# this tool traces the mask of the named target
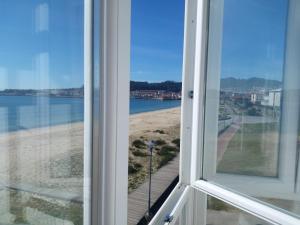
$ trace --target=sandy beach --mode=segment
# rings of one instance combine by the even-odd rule
[[[179,125],[180,119],[180,107],[169,109],[168,109],[142,113],[136,114],[130,116],[130,135],[139,135],[140,133],[144,133],[150,130],[157,129],[163,129],[178,125]]]
[[[130,118],[130,135],[129,142],[130,140],[129,152],[129,193],[145,182],[149,173],[148,169],[149,159],[149,151],[146,144],[150,141],[155,141],[155,146],[153,151],[152,170],[154,173],[170,161],[176,157],[179,151],[180,133],[180,107],[171,109],[163,110],[132,115]]]
[[[51,192],[70,193],[81,196],[82,192],[83,164],[82,160],[83,156],[83,123],[70,123],[72,124],[61,125],[35,129],[25,130],[7,133],[0,135],[0,144],[1,148],[0,155],[0,174],[1,186],[19,188],[23,190],[35,188],[38,193],[42,189]],[[174,108],[172,109],[162,110],[132,115],[130,117],[130,143],[136,139],[141,137],[145,140],[156,139],[162,139],[167,142],[169,142],[178,137],[179,133],[180,108]],[[130,151],[130,160],[135,161],[141,164],[145,161],[142,157],[136,156]]]
[[[82,225],[83,207],[82,201],[83,191],[83,122],[33,129],[23,130],[15,132],[0,134],[0,198],[1,202],[0,211],[0,223],[7,224],[12,224],[16,221],[23,224],[40,222],[38,224],[69,224]],[[148,164],[149,160],[147,148],[145,143],[150,140],[157,141],[153,154],[153,172],[167,164],[179,154],[179,134],[180,108],[174,108],[165,110],[130,115],[130,133],[129,137],[130,143],[129,150],[126,146],[123,151],[129,151],[129,192],[133,191],[145,182],[148,174]]]

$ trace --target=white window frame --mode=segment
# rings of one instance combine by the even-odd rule
[[[300,196],[294,194],[296,161],[297,147],[297,136],[290,133],[297,134],[298,125],[299,105],[294,104],[300,100],[298,95],[283,94],[283,102],[282,123],[278,158],[279,162],[278,177],[267,177],[249,176],[233,174],[216,173],[217,151],[217,141],[215,137],[218,132],[218,122],[216,119],[218,116],[219,94],[220,83],[215,81],[220,81],[221,53],[222,38],[223,10],[224,0],[217,1],[210,1],[214,4],[210,9],[212,15],[219,15],[219,17],[214,17],[210,19],[210,32],[211,36],[209,41],[210,55],[210,59],[208,62],[208,72],[207,85],[209,90],[217,90],[214,92],[212,91],[205,93],[210,102],[206,104],[206,117],[205,130],[207,131],[205,137],[205,146],[203,178],[209,180],[214,180],[229,187],[233,187],[242,192],[257,196],[274,198],[284,196],[288,199],[294,199]],[[294,46],[295,41],[291,40],[295,35],[297,28],[294,22],[297,15],[294,13],[289,13],[288,23],[287,38],[286,54],[284,74],[284,83],[285,89],[289,90],[300,82],[292,76],[292,72],[296,70],[297,64],[290,60],[296,54]],[[295,8],[300,4],[292,0],[289,6],[289,11],[294,12]],[[292,121],[286,118],[294,118]],[[209,63],[214,63],[214,65],[209,65]],[[256,188],[252,188],[254,184]],[[215,101],[210,100],[215,99]]]
[[[199,221],[203,222],[204,211],[206,203],[200,198],[197,206],[195,200],[194,189],[190,188],[192,183],[198,179],[198,174],[201,174],[201,159],[202,155],[199,151],[195,151],[192,149],[197,149],[197,146],[201,146],[202,140],[197,138],[201,129],[200,123],[198,122],[202,116],[198,114],[200,106],[203,102],[198,101],[199,97],[203,95],[204,91],[199,94],[199,90],[203,90],[202,85],[205,83],[200,82],[200,76],[195,76],[195,67],[205,72],[205,51],[196,51],[195,52],[196,44],[200,44],[195,38],[200,35],[195,33],[201,31],[197,26],[204,24],[207,19],[206,6],[201,3],[207,4],[206,0],[198,4],[198,0],[185,0],[185,7],[184,39],[183,82],[182,93],[181,132],[180,170],[180,176],[179,183],[154,217],[149,225],[166,224],[165,219],[168,215],[173,218],[170,224],[174,224],[179,218],[181,225],[197,224],[194,222],[195,210],[201,209],[198,215],[202,215]],[[206,31],[202,33],[203,37],[200,41],[203,41],[202,46],[205,50],[206,35]],[[201,59],[201,69],[199,66],[198,61],[194,58]],[[193,97],[191,100],[190,95],[191,91],[193,91]],[[201,16],[203,21],[197,22]],[[183,204],[186,207],[182,208]]]
[[[195,104],[195,90],[194,83],[195,51],[196,36],[197,16],[197,0],[185,0],[185,7],[184,31],[183,70],[182,94],[181,117],[181,140],[179,182],[172,192],[150,223],[150,225],[163,224],[167,215],[174,216],[173,213],[180,211],[178,209],[179,205],[186,204],[186,207],[182,210],[186,212],[184,216],[180,218],[181,222],[180,224],[193,224],[193,202],[190,197],[182,197],[186,194],[192,196],[192,190],[185,191],[191,183],[191,177],[196,175],[194,173],[192,150],[192,132],[194,124],[193,112],[193,108]],[[182,204],[175,204],[180,200]],[[190,201],[185,202],[188,198]]]
[[[85,187],[91,187],[91,191],[85,191],[84,196],[86,203],[84,209],[85,224],[110,225],[127,225],[128,142],[129,100],[130,30],[130,0],[85,0],[85,120],[85,152],[92,152],[85,155]],[[206,208],[207,195],[211,195],[259,218],[266,220],[273,224],[300,224],[298,219],[260,202],[210,183],[206,181],[203,165],[204,152],[203,147],[205,96],[207,53],[207,41],[209,16],[208,12],[209,0],[186,0],[185,16],[183,80],[183,91],[181,141],[180,181],[161,208],[152,220],[150,225],[163,224],[174,224],[175,221],[180,220],[180,225],[206,225]],[[99,85],[100,89],[100,99],[93,99],[93,50],[93,26],[100,26],[100,77]],[[100,12],[100,21],[94,21],[93,12]],[[100,9],[94,9],[93,1],[100,1]],[[165,223],[165,215],[170,216],[174,220]],[[189,96],[193,90],[193,101]],[[92,170],[87,166],[92,162]],[[299,72],[299,68],[294,68]]]
[[[161,224],[166,215],[170,216],[173,220],[163,224],[173,224],[180,219],[180,225],[192,224],[197,225],[206,225],[207,196],[209,195],[219,199],[241,210],[251,214],[272,224],[284,224],[295,225],[300,223],[299,219],[275,207],[243,195],[231,190],[223,188],[210,182],[206,181],[207,175],[205,170],[209,169],[203,165],[204,153],[204,121],[206,74],[208,39],[208,28],[209,16],[208,12],[209,4],[209,0],[186,0],[185,30],[184,67],[184,80],[188,75],[194,78],[194,101],[190,110],[192,110],[192,135],[191,150],[185,149],[184,154],[181,159],[181,173],[180,173],[182,184],[188,190],[179,195],[176,189],[174,190],[152,221],[151,225]],[[187,90],[187,87],[191,87],[191,83],[183,83],[183,90]],[[290,192],[292,187],[285,185],[285,191]],[[290,37],[294,40],[299,40],[299,35]],[[295,12],[292,16],[298,20],[299,16]],[[190,74],[191,67],[195,67],[193,75]],[[300,71],[299,65],[296,67],[293,71]],[[295,194],[287,193],[289,197],[295,197]],[[296,52],[293,50],[291,55],[295,56]],[[197,38],[192,38],[194,34]],[[280,183],[282,181],[278,180],[276,182]],[[183,208],[182,205],[189,206]],[[257,181],[253,184],[257,185]],[[183,140],[184,143],[188,140]],[[269,181],[266,178],[265,182]]]
[[[85,133],[84,142],[85,159],[84,201],[84,224],[113,225],[127,225],[128,148],[129,100],[130,48],[130,30],[131,0],[84,0],[84,51],[85,95]],[[93,78],[95,74],[94,67],[95,64],[100,66],[99,70],[98,79]],[[99,53],[99,61],[95,63],[94,52]],[[95,41],[99,41],[99,49],[94,48]],[[95,38],[95,30],[99,30],[100,36]],[[99,15],[94,18],[94,13]],[[95,84],[96,79],[99,83]]]
[[[92,134],[93,112],[92,114],[93,106],[93,101],[92,103],[93,95],[93,86],[92,88],[93,77],[92,66],[93,68],[92,51],[93,46],[92,44],[93,36],[92,38],[93,31],[92,33],[93,27],[92,29],[93,14],[92,12],[93,8],[92,4],[92,0],[85,0],[84,3],[84,85],[85,89],[84,94],[84,166],[83,199],[84,209],[83,213],[84,225],[91,224],[91,171],[92,140]]]

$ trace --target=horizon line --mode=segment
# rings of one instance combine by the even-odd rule
[[[81,87],[71,87],[53,88],[46,88],[40,89],[28,88],[24,89],[16,88],[9,88],[1,89],[0,91],[13,90],[30,90],[34,91],[39,90],[54,90],[71,89],[77,89],[84,88],[84,85],[79,86]],[[161,81],[150,81],[134,80],[130,80],[130,82],[138,82],[152,84],[156,84],[168,82],[178,83],[182,83],[182,81],[169,80]],[[225,79],[230,79],[245,80],[253,79],[254,78],[267,80],[274,81],[282,82],[282,81],[275,79],[269,79],[258,77],[240,78],[231,76],[231,77],[220,78],[222,79],[220,80]]]

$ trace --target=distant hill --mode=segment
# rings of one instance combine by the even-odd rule
[[[225,78],[221,79],[221,89],[225,89],[239,91],[247,91],[260,88],[271,89],[276,89],[281,87],[283,83],[277,80],[270,80],[262,78],[252,77],[254,78],[244,79],[239,79],[231,77],[229,78]]]
[[[240,79],[232,77],[228,78],[222,78],[221,81],[221,89],[224,90],[239,91],[243,92],[261,88],[268,89],[276,89],[281,87],[282,84],[283,83],[277,80],[270,80],[262,78],[252,77],[254,78],[244,79]],[[182,86],[181,82],[168,81],[157,83],[142,82],[136,81],[131,81],[130,84],[130,89],[131,91],[142,90],[163,90],[168,91],[177,92],[181,91]]]
[[[280,88],[282,84],[280,81],[274,80],[269,80],[261,78],[238,79],[232,77],[221,79],[221,90],[242,91],[247,91],[260,88],[269,89],[273,89]],[[42,96],[65,97],[83,97],[84,93],[84,88],[83,86],[79,88],[55,89],[34,90],[12,89],[7,89],[0,92],[0,96],[22,96],[26,95],[31,96]],[[182,88],[182,82],[169,81],[152,83],[146,82],[134,81],[130,81],[130,91],[143,90],[161,90],[173,92],[180,92]]]
[[[8,89],[1,91],[0,92],[0,96],[42,96],[61,97],[83,97],[84,95],[84,88],[82,87],[78,88],[74,88],[60,89],[42,89],[38,90],[30,89]]]
[[[130,91],[143,90],[162,90],[174,92],[180,92],[182,87],[182,83],[181,82],[167,81],[158,83],[154,83],[135,81],[130,81]]]

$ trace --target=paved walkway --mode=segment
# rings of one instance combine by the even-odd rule
[[[179,174],[179,153],[176,158],[160,169],[152,176],[152,180],[151,195],[152,193],[151,202],[151,206],[159,198],[166,189]],[[136,190],[129,194],[128,199],[128,225],[136,225],[143,216],[144,216],[147,211],[148,203],[148,198],[149,182],[148,180],[140,186]]]

